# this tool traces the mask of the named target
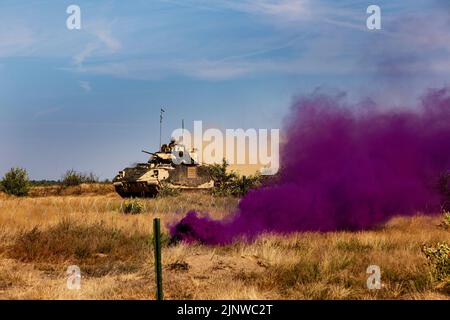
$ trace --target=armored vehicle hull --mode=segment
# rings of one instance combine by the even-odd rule
[[[119,195],[125,198],[130,197],[155,197],[162,188],[166,188],[182,190],[208,190],[214,187],[214,183],[210,175],[208,167],[195,162],[192,157],[186,158],[186,152],[183,159],[189,159],[189,161],[184,160],[180,162],[174,161],[174,155],[175,145],[163,146],[161,151],[154,153],[149,153],[153,155],[147,163],[140,163],[133,167],[126,168],[118,173],[118,175],[112,180],[116,191]]]

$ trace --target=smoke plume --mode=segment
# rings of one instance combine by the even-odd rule
[[[251,239],[264,232],[284,233],[306,231],[363,230],[382,223],[397,215],[410,216],[418,213],[427,214],[437,213],[441,210],[442,196],[439,192],[438,183],[440,174],[450,168],[450,87],[438,90],[430,90],[422,99],[419,107],[384,111],[368,102],[356,107],[343,102],[341,97],[317,94],[300,98],[293,105],[284,129],[288,139],[281,149],[281,170],[276,180],[256,190],[252,190],[242,198],[235,212],[223,221],[215,221],[192,210],[179,222],[170,227],[173,239],[189,242],[199,242],[207,244],[226,244],[237,238]]]

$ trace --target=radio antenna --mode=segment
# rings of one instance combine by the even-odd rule
[[[185,145],[184,129],[184,119],[182,119],[182,132],[183,136],[182,137],[183,141],[183,145]]]
[[[162,128],[163,114],[165,111],[162,107],[160,110],[160,133],[159,146],[161,150],[162,144]]]

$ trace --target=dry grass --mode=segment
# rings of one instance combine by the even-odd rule
[[[100,183],[96,183],[90,184],[85,183],[75,186],[54,185],[50,186],[40,186],[31,188],[29,195],[31,197],[37,197],[60,196],[86,195],[102,195],[109,194],[114,192],[114,188],[112,184]]]
[[[417,216],[412,218],[396,218],[376,230],[362,232],[304,233],[285,235],[264,235],[251,244],[237,242],[231,245],[219,247],[180,244],[173,247],[164,242],[163,259],[165,297],[169,299],[449,299],[449,289],[433,281],[428,264],[420,249],[423,243],[450,242],[450,230],[440,227],[440,217]],[[122,199],[110,192],[97,195],[95,190],[86,190],[79,195],[53,196],[37,196],[25,198],[15,198],[0,194],[0,299],[149,299],[154,297],[153,254],[151,244],[152,219],[157,216],[162,218],[163,231],[167,237],[167,224],[178,220],[190,209],[210,212],[216,218],[222,218],[237,206],[237,200],[232,198],[214,198],[206,194],[183,194],[176,197],[143,200],[143,214],[129,215],[121,213]],[[366,268],[373,263],[382,267],[382,290],[368,290]],[[80,266],[82,274],[82,286],[80,290],[70,290],[66,288],[67,267],[74,264]]]

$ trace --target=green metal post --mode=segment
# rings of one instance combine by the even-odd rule
[[[161,243],[160,222],[160,218],[155,218],[153,222],[154,242],[155,269],[156,289],[156,300],[163,300],[162,274],[161,251]]]

